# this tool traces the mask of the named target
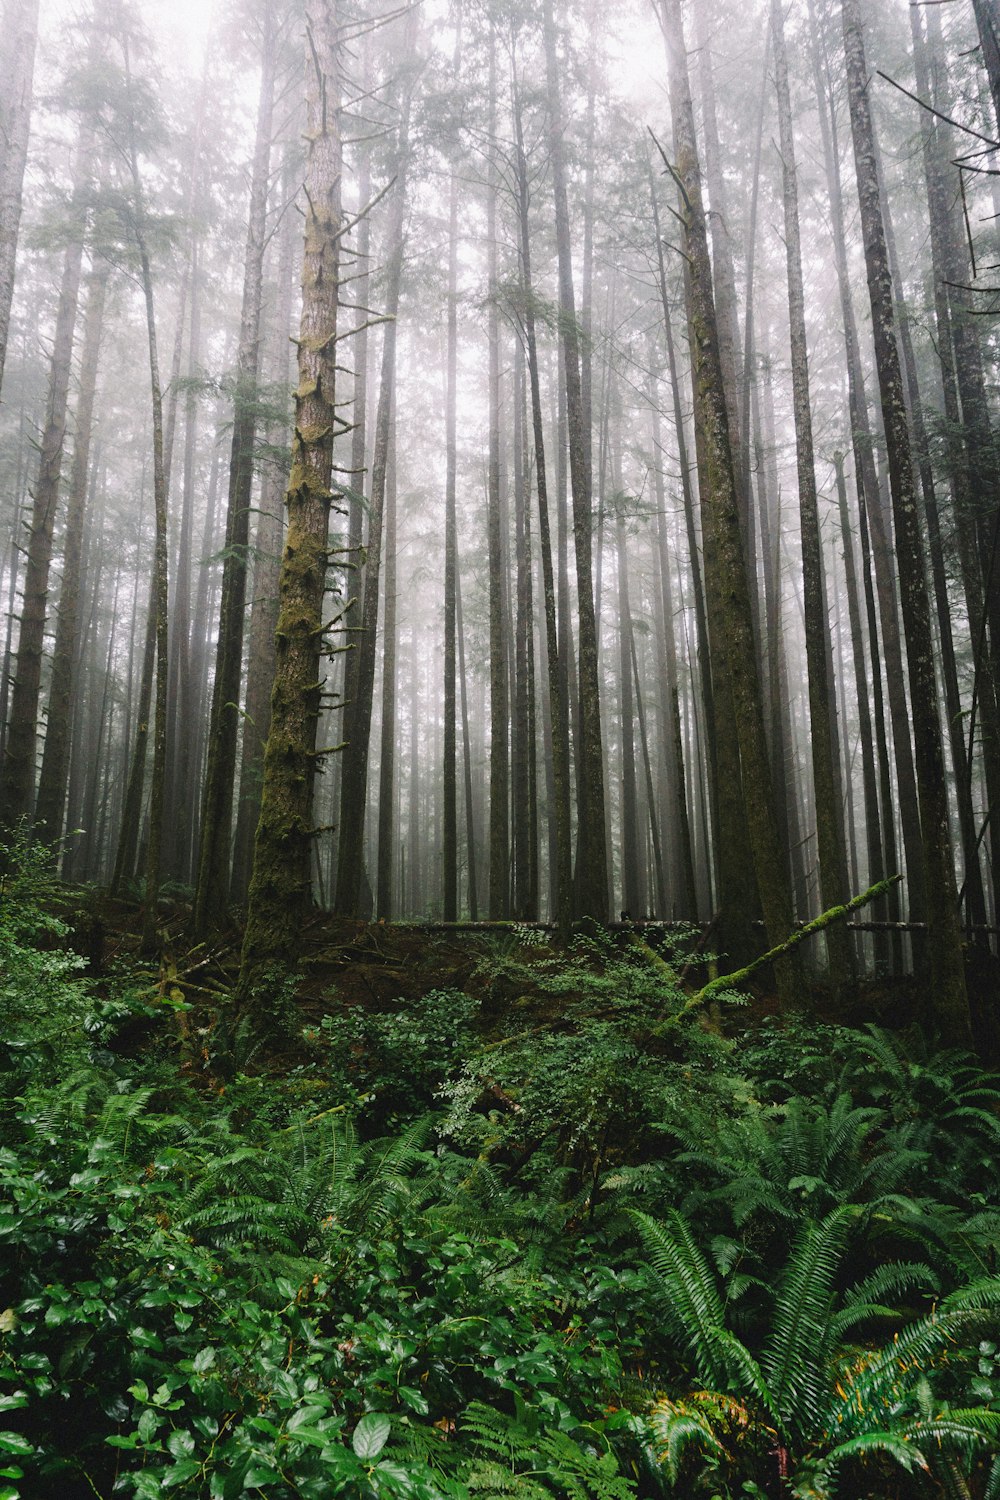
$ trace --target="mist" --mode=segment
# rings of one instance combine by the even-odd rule
[[[929,973],[928,1014],[970,1036],[967,964],[991,969],[997,921],[991,812],[999,795],[996,405],[997,125],[1000,69],[982,39],[993,5],[699,3],[425,4],[395,9],[251,0],[202,7],[5,0],[0,77],[0,654],[0,818],[50,843],[62,877],[140,904],[145,942],[180,911],[195,938],[239,926],[245,969],[296,956],[303,926],[322,912],[355,921],[675,924],[735,968],[855,898],[858,906],[777,960],[775,984],[787,997],[804,969],[837,989],[851,978]]]

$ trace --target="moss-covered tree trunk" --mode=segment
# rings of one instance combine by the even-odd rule
[[[851,123],[879,383],[891,489],[914,734],[916,772],[927,895],[929,998],[935,1019],[949,1037],[968,1041],[971,1031],[964,972],[951,841],[928,596],[901,369],[895,334],[892,288],[882,215],[866,64],[858,0],[843,0],[842,16]]]
[[[271,691],[273,687],[280,564],[284,528],[283,497],[285,474],[275,455],[269,460],[262,485],[254,547],[253,574],[238,805],[232,862],[231,899],[245,901],[250,879],[254,833],[259,815],[264,746],[269,732]],[[297,234],[297,219],[289,212],[282,223],[277,264],[277,300],[272,331],[268,378],[280,386],[282,412],[291,389],[290,374],[294,244]],[[273,423],[268,433],[268,444],[276,449],[287,440],[287,418],[282,417]],[[282,197],[285,202],[294,194],[291,152],[283,174]]]
[[[705,485],[701,497],[713,559],[714,602],[709,621],[713,658],[727,675],[739,751],[747,823],[766,929],[771,946],[786,940],[793,927],[792,902],[787,870],[787,852],[781,845],[773,803],[752,615],[716,323],[711,271],[680,0],[663,0],[662,17],[667,48],[675,172],[681,194],[684,244],[688,267],[688,317],[695,386],[696,433],[699,449],[699,471]],[[785,1003],[795,999],[796,964],[784,958],[776,967],[779,990]]]
[[[338,107],[338,8],[333,0],[307,0],[305,61],[306,143],[303,291],[291,464],[286,500],[288,525],[279,578],[279,607],[270,727],[265,752],[260,816],[256,834],[238,996],[244,1005],[263,966],[292,959],[309,892],[313,789],[321,689],[320,660],[323,642],[323,601],[327,567],[334,434],[339,422],[334,408],[341,229],[341,149]]]

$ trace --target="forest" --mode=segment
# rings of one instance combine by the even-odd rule
[[[1000,1500],[1000,955],[993,813],[1000,800],[1000,0],[201,0],[0,0],[0,1499],[271,1500]]]

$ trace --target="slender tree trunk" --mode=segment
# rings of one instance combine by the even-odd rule
[[[385,323],[379,396],[376,416],[362,616],[358,643],[354,706],[351,715],[351,737],[344,750],[335,910],[340,916],[358,915],[365,867],[365,818],[367,807],[368,766],[376,661],[376,636],[381,565],[384,501],[396,361],[396,321],[401,283],[408,169],[410,92],[406,93],[402,108],[397,152],[398,170],[387,236],[389,250],[385,292]]]
[[[693,848],[687,798],[687,786],[678,682],[678,668],[670,553],[667,531],[666,500],[662,468],[660,462],[660,425],[654,390],[651,397],[654,453],[653,477],[657,516],[656,529],[658,592],[660,729],[668,785],[672,790],[675,818],[667,820],[664,802],[664,820],[675,835],[668,846],[676,848],[677,870],[664,884],[662,917],[673,916],[684,921],[697,922],[698,907]],[[672,911],[666,904],[672,886],[676,893]]]
[[[832,703],[827,657],[829,624],[816,486],[798,203],[798,190],[782,0],[771,0],[771,29],[774,51],[782,174],[794,420],[796,445],[811,751],[815,799],[821,911],[849,900],[837,759],[837,728]],[[843,984],[851,970],[850,936],[841,922],[825,929],[830,978],[836,988]]]
[[[73,702],[73,671],[76,660],[86,501],[90,476],[89,463],[93,414],[109,267],[100,263],[90,277],[75,420],[75,437],[68,498],[62,582],[58,607],[46,731],[36,808],[36,820],[47,829],[47,836],[54,841],[61,835],[64,816]]]
[[[397,674],[396,669],[397,641],[397,504],[394,414],[390,415],[390,443],[386,466],[382,695],[381,709],[376,898],[376,913],[379,920],[387,920],[392,916],[393,830],[395,823],[394,794]]]
[[[879,803],[871,706],[867,690],[868,670],[865,651],[854,544],[848,507],[843,453],[834,454],[836,482],[845,568],[845,578],[851,639],[862,768],[867,856],[866,886],[870,886],[885,878],[881,835]],[[889,957],[884,933],[876,933],[874,947],[876,962],[884,965]]]
[[[445,422],[445,512],[443,748],[443,916],[445,921],[456,921],[458,914],[458,824],[456,670],[457,488],[457,305],[459,180],[457,170],[452,170],[449,191],[449,224]],[[461,14],[459,10],[452,70],[456,85],[459,77],[461,53]]]
[[[928,949],[932,1013],[947,1035],[965,1040],[971,1037],[956,898],[940,725],[937,707],[933,644],[902,378],[896,342],[892,292],[881,209],[874,139],[867,88],[868,82],[858,0],[843,0],[843,25],[851,122],[879,382],[889,466],[916,753],[916,769],[928,904]]]
[[[236,773],[240,685],[243,651],[250,509],[253,485],[260,357],[260,330],[277,43],[270,7],[265,6],[261,53],[261,73],[251,185],[239,346],[237,359],[221,611],[201,821],[197,877],[192,928],[198,938],[223,919],[229,890],[233,794]]]
[[[878,753],[882,826],[883,864],[887,873],[899,873],[884,696],[888,697],[907,876],[910,919],[923,921],[923,877],[918,810],[891,553],[885,533],[866,390],[848,268],[834,93],[828,57],[820,61],[821,39],[816,22],[814,0],[809,0],[812,59],[831,211],[834,253],[844,332],[848,385],[848,400],[864,566],[862,575],[868,616],[873,709]],[[901,915],[899,885],[892,885],[887,900],[874,903],[875,920],[897,921]],[[885,665],[887,693],[883,695],[881,658]],[[882,650],[877,649],[881,623]]]
[[[146,952],[154,949],[161,865],[165,796],[168,683],[168,520],[162,395],[158,362],[153,279],[146,235],[146,215],[135,136],[135,122],[128,43],[123,41],[126,83],[129,97],[128,143],[132,198],[129,213],[138,256],[145,311],[151,395],[154,516],[154,561],[150,605],[151,634],[155,642],[155,701],[153,735],[153,755],[146,854],[142,946]]]
[[[90,184],[94,151],[91,130],[84,126],[79,143],[73,193],[71,238],[64,255],[50,368],[46,416],[39,452],[39,465],[35,482],[23,586],[23,599],[8,730],[0,789],[0,824],[10,829],[21,819],[30,819],[34,809],[37,737],[43,651],[55,523],[59,503],[74,336],[77,318],[83,255],[85,200]]]
[[[747,822],[768,939],[772,946],[785,940],[793,926],[791,893],[772,800],[756,650],[721,363],[719,357],[711,273],[680,4],[680,0],[663,0],[662,11],[667,50],[676,175],[682,193],[684,238],[689,271],[689,338],[694,366],[696,429],[699,447],[699,472],[705,479],[701,502],[707,514],[712,552],[714,608],[710,613],[713,657],[727,674],[739,747]],[[797,968],[794,960],[775,965],[779,992],[785,1004],[795,1000]]]
[[[463,745],[463,764],[466,825],[466,849],[469,917],[471,921],[477,921],[479,916],[475,798],[467,682],[460,567],[456,557],[456,623],[459,684]]]
[[[491,154],[487,192],[487,240],[489,299],[487,316],[489,356],[489,427],[487,481],[487,543],[489,582],[490,720],[490,778],[489,919],[502,921],[510,916],[510,755],[510,713],[508,664],[507,549],[501,514],[501,443],[500,439],[501,359],[498,290],[497,201],[498,170]],[[490,47],[489,100],[490,136],[496,135],[496,48]]]
[[[27,155],[33,98],[33,80],[38,26],[39,0],[4,0],[0,22],[0,180],[0,389],[2,387],[16,270],[16,260],[22,205],[23,179]]]
[[[353,339],[353,372],[350,493],[348,497],[348,519],[347,538],[349,575],[344,623],[348,648],[344,662],[342,738],[349,746],[354,739],[354,714],[356,706],[363,589],[362,547],[364,531],[364,499],[368,422],[369,310],[371,221],[367,209],[371,195],[371,160],[367,142],[359,145],[358,182],[358,212],[363,215],[358,227],[355,258],[357,265],[355,288],[359,321]],[[370,39],[366,37],[363,46],[363,73],[366,89],[371,83]],[[341,799],[344,768],[341,764]]]
[[[320,662],[323,638],[323,605],[327,568],[333,441],[338,422],[335,403],[341,216],[341,152],[339,129],[338,6],[331,0],[306,0],[306,191],[302,313],[298,349],[299,382],[295,395],[295,421],[287,498],[288,527],[280,574],[275,678],[240,974],[239,997],[245,1003],[265,964],[291,961],[309,893],[312,838],[312,791],[317,754],[315,741],[321,689]]]
[[[549,512],[547,468],[544,435],[531,262],[531,239],[528,209],[528,182],[519,97],[515,86],[514,115],[516,147],[521,276],[524,293],[524,327],[535,460],[549,699],[552,724],[553,810],[556,866],[554,882],[555,906],[554,918],[562,939],[568,938],[572,914],[572,851],[568,679],[560,661],[568,640],[568,627],[561,633],[557,616],[557,604]]]
[[[552,0],[543,0],[543,20],[550,127],[550,148],[555,210],[560,302],[569,439],[569,453],[578,598],[579,684],[581,741],[577,764],[577,788],[579,851],[576,884],[579,913],[604,921],[608,913],[606,824],[597,635],[593,593],[591,476],[587,460],[588,446],[580,379],[580,342],[577,330],[563,136],[564,124],[560,102],[559,71]]]
[[[644,883],[641,874],[633,688],[633,671],[637,672],[635,686],[638,692],[637,669],[633,668],[634,645],[624,516],[619,492],[616,522],[616,540],[618,587],[619,686],[621,733],[622,797],[621,832],[622,862],[622,897],[624,910],[636,919],[645,915]]]
[[[272,458],[264,473],[255,541],[246,692],[244,704],[244,729],[241,748],[240,793],[234,841],[231,898],[245,900],[250,877],[254,832],[259,817],[263,756],[270,725],[270,703],[275,667],[275,639],[279,602],[279,575],[284,525],[282,498],[284,477],[278,462]],[[289,212],[282,226],[277,265],[277,304],[271,338],[270,377],[280,385],[283,409],[290,393],[290,361],[295,219]],[[288,418],[274,424],[268,435],[269,445],[277,449],[287,438]],[[284,173],[284,198],[290,198],[293,185],[290,169]]]

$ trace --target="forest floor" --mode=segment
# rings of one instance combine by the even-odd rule
[[[317,1026],[326,1017],[355,1007],[378,1014],[437,990],[458,989],[478,1000],[481,1031],[487,1038],[502,1035],[510,1022],[559,1025],[562,1003],[541,987],[530,966],[519,968],[514,983],[497,959],[551,948],[553,934],[539,924],[503,923],[381,922],[347,919],[316,910],[304,925],[292,993],[297,1027]],[[178,901],[163,913],[157,959],[160,988],[182,996],[203,1028],[234,988],[239,969],[241,932],[234,924],[205,944],[190,941],[190,907]],[[922,1010],[924,998],[919,978],[908,974],[861,979],[837,994],[806,966],[800,1012],[819,1023],[906,1028]],[[141,954],[142,907],[136,902],[80,890],[67,893],[74,947],[88,962],[88,971],[95,980],[124,966],[144,968],[151,962]],[[703,936],[684,926],[649,922],[634,925],[615,923],[607,938],[620,953],[645,945],[655,953],[683,954],[677,970],[689,994],[726,967],[703,953]],[[780,1016],[769,968],[741,986],[747,1006],[735,1013],[739,1029]],[[1000,1008],[1000,970],[994,964],[974,978],[984,1007]],[[717,1005],[702,1018],[703,1024],[725,1033],[731,1021]]]
[[[141,955],[139,906],[53,886],[29,867],[0,900],[0,1500],[153,1500],[170,1491],[191,1500],[694,1500],[770,1500],[792,1494],[832,1500],[931,1500],[955,1493],[983,1500],[1000,1490],[1000,1075],[909,1024],[923,997],[913,981],[859,986],[847,1007],[814,985],[796,1015],[780,1015],[767,984],[690,1008],[709,972],[705,957],[669,928],[580,932],[561,950],[538,930],[348,923],[317,914],[304,929],[298,968],[259,997],[270,1026],[230,1015],[240,932],[192,946],[184,904],[162,910],[162,952]]]

